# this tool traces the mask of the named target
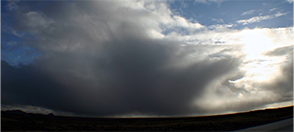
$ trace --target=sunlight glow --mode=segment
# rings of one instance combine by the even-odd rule
[[[244,60],[244,64],[242,68],[241,69],[246,72],[245,78],[243,78],[238,81],[245,83],[250,83],[251,81],[256,82],[266,82],[271,80],[272,79],[280,72],[277,64],[282,64],[285,59],[282,57],[273,57],[265,56],[264,53],[277,47],[270,37],[266,35],[267,31],[268,30],[260,29],[255,29],[253,30],[245,30],[245,31],[241,33],[241,42],[243,45],[243,52],[246,56]]]
[[[268,52],[279,51],[279,49],[293,44],[292,37],[285,36],[285,32],[289,32],[293,30],[286,29],[286,31],[279,29],[272,31],[266,28],[261,29],[257,28],[255,29],[246,29],[232,35],[234,39],[231,40],[235,42],[233,42],[242,48],[239,53],[242,57],[242,62],[238,70],[243,72],[239,79],[225,80],[229,82],[233,87],[241,90],[237,92],[231,90],[231,88],[221,82],[212,84],[207,88],[206,95],[199,100],[195,100],[194,105],[200,107],[209,111],[213,111],[216,109],[225,111],[229,112],[229,109],[234,108],[240,104],[249,104],[261,102],[265,100],[269,102],[276,102],[278,95],[275,93],[267,89],[269,87],[285,77],[284,75],[283,66],[288,65],[290,60],[292,59],[290,54],[285,53],[280,55],[268,55]],[[293,105],[293,101],[288,102],[276,103],[269,104],[262,108],[268,108],[281,107],[286,106]],[[214,91],[221,91],[217,93]],[[275,87],[278,89],[280,87]]]
[[[265,35],[265,31],[261,29],[256,29],[254,30],[247,30],[242,33],[243,38],[242,36],[241,43],[245,44],[244,45],[244,52],[249,58],[250,59],[254,59],[258,57],[261,57],[262,53],[271,49],[274,47],[274,43],[272,41],[269,37]]]

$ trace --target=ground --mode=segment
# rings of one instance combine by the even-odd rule
[[[70,131],[125,131],[167,131],[165,130],[174,131],[229,131],[242,129],[250,127],[264,124],[276,121],[289,118],[293,118],[293,106],[284,108],[274,109],[260,110],[234,114],[213,116],[197,117],[188,117],[166,118],[96,118],[74,117],[68,117],[49,115],[42,115],[23,113],[20,111],[8,112],[10,111],[1,111],[1,121],[2,131]]]

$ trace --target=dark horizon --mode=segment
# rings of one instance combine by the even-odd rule
[[[224,115],[210,116],[194,117],[171,117],[163,118],[159,117],[147,118],[110,118],[78,117],[55,116],[51,115],[43,115],[25,114],[18,112],[5,112],[1,111],[2,117],[1,119],[2,123],[2,130],[6,131],[10,130],[17,131],[21,130],[30,131],[39,130],[54,131],[81,131],[97,131],[101,130],[124,131],[155,131],[159,130],[180,131],[187,131],[185,130],[194,131],[237,131],[248,130],[262,131],[267,130],[274,131],[285,130],[289,131],[293,130],[293,107],[284,107],[286,108],[275,109],[259,110],[241,113],[232,114]],[[259,125],[266,125],[266,126],[259,128]]]

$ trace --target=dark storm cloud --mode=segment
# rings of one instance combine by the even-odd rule
[[[58,106],[62,109],[68,109],[70,104],[67,104],[70,100],[69,96],[67,96],[70,91],[65,91],[64,86],[60,85],[57,81],[47,75],[43,74],[39,70],[38,68],[32,65],[24,66],[17,68],[10,66],[7,62],[3,61],[1,63],[1,73],[2,77],[1,82],[1,90],[2,104],[14,104],[33,105],[37,105],[51,107]]]
[[[161,39],[155,38],[154,34],[160,36],[161,31],[159,27],[172,20],[165,16],[171,15],[170,10],[164,7],[165,2],[154,11],[136,8],[126,2],[117,1],[51,2],[18,2],[20,9],[13,11],[16,20],[22,20],[8,28],[20,33],[33,35],[34,39],[23,36],[25,45],[34,47],[42,52],[42,56],[38,57],[33,64],[16,68],[11,66],[5,62],[2,62],[2,103],[6,105],[21,105],[38,106],[56,111],[71,112],[80,115],[94,115],[98,116],[111,115],[119,115],[133,113],[138,113],[158,115],[184,115],[205,113],[207,109],[194,104],[195,100],[201,99],[208,90],[213,91],[215,82],[241,78],[245,74],[239,71],[239,67],[242,63],[243,55],[231,53],[241,50],[239,46],[230,46],[194,45],[182,46],[177,35],[172,38],[165,37]],[[223,105],[231,110],[253,108],[258,105],[249,103],[245,105],[236,103],[228,104]],[[230,85],[231,91],[238,93],[242,91]],[[224,109],[214,109],[217,112]],[[226,96],[226,92],[219,92]],[[230,86],[227,81],[225,85]]]
[[[218,61],[202,61],[188,66],[184,68],[174,68],[169,66],[173,59],[182,59],[173,57],[173,52],[169,46],[147,41],[136,41],[132,40],[124,43],[111,43],[118,45],[104,48],[105,59],[93,56],[82,57],[85,55],[69,54],[56,54],[37,63],[42,65],[41,67],[45,71],[39,71],[33,66],[29,66],[16,69],[4,63],[3,70],[5,70],[4,76],[9,73],[10,77],[17,76],[17,78],[4,77],[2,91],[3,95],[13,94],[14,98],[7,95],[6,100],[14,100],[18,103],[36,105],[55,110],[60,110],[79,114],[100,115],[108,115],[129,113],[134,111],[138,111],[142,113],[150,113],[158,115],[182,115],[195,113],[197,109],[191,110],[190,106],[191,102],[201,94],[207,84],[211,81],[233,70],[238,64],[238,60],[233,58],[228,58]],[[21,82],[19,83],[10,83],[12,82]]]
[[[111,61],[106,64],[105,68],[101,72],[110,74],[109,80],[104,81],[110,83],[104,83],[104,89],[108,89],[112,91],[105,93],[117,93],[116,97],[111,95],[108,100],[115,99],[119,101],[111,103],[113,104],[122,104],[126,109],[127,113],[129,109],[142,112],[160,114],[160,115],[169,114],[183,114],[190,113],[189,108],[191,101],[201,95],[204,88],[209,82],[230,71],[236,67],[238,61],[231,58],[227,58],[223,60],[213,62],[203,61],[192,64],[184,68],[168,68],[170,59],[175,59],[173,58],[168,58],[170,54],[163,50],[169,46],[162,47],[158,45],[140,44],[136,43],[132,44],[127,44],[123,46],[119,46],[119,51],[113,52],[108,56]],[[135,46],[132,48],[129,46]],[[120,110],[124,110],[122,107]]]
[[[293,56],[292,53],[289,55],[291,58],[288,63],[280,68],[282,73],[283,74],[279,76],[278,79],[275,80],[269,83],[264,84],[262,87],[263,90],[267,90],[272,91],[278,96],[278,101],[276,102],[280,102],[293,100],[293,58],[292,60]]]

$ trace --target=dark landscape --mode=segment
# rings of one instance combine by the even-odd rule
[[[1,111],[1,130],[4,131],[232,131],[246,128],[265,124],[289,118],[293,118],[293,106],[283,108],[260,110],[232,114],[212,116],[190,117],[181,117],[159,118],[96,118],[76,117],[56,116],[52,114],[45,115],[28,113],[18,110],[5,111]]]

